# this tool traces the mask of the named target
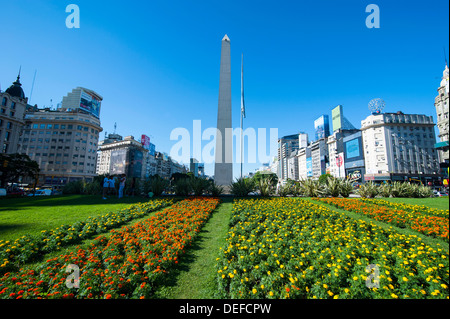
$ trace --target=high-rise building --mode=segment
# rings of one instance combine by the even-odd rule
[[[364,147],[365,175],[365,180],[373,180],[377,181],[392,180],[404,180],[415,179],[423,181],[431,181],[439,179],[438,173],[439,169],[437,152],[434,147],[436,139],[434,132],[434,127],[433,118],[429,116],[417,114],[405,114],[401,112],[395,113],[387,113],[373,114],[369,116],[361,122],[362,139]]]
[[[0,91],[0,152],[9,154],[18,153],[18,148],[20,147],[19,138],[25,124],[24,119],[24,114],[28,104],[28,99],[25,95],[20,82],[20,72],[15,82],[8,88],[4,92]]]
[[[103,99],[100,95],[93,91],[82,87],[77,87],[63,97],[61,105],[61,111],[68,111],[80,109],[87,113],[99,118],[100,116],[101,102]]]
[[[39,185],[52,186],[62,186],[68,182],[83,179],[90,182],[96,174],[97,150],[99,138],[99,134],[102,130],[99,118],[78,109],[70,110],[51,110],[50,108],[40,109],[30,106],[25,114],[25,124],[22,136],[19,139],[20,147],[18,152],[27,154],[30,158],[38,163],[40,168]]]
[[[217,130],[215,154],[214,181],[219,185],[229,186],[233,180],[233,175],[232,171],[233,165],[232,122],[231,95],[231,75],[230,52],[230,38],[226,35],[222,38],[221,51],[220,73],[219,86],[218,110],[217,121]]]
[[[288,159],[293,156],[293,152],[297,151],[301,147],[305,147],[307,143],[308,139],[307,134],[303,133],[295,134],[282,137],[278,139],[278,170],[277,175],[280,180],[286,180],[290,174],[288,174],[289,170],[288,167],[289,163]]]
[[[436,96],[434,105],[435,105],[437,116],[437,127],[439,132],[439,136],[440,142],[436,143],[435,147],[439,153],[439,158],[441,165],[445,172],[449,165],[449,69],[446,64],[443,74],[442,80],[438,89],[438,96]]]

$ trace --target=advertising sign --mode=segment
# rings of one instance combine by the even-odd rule
[[[346,159],[358,157],[360,156],[360,152],[359,141],[357,138],[346,142]]]
[[[342,114],[343,114],[341,105],[337,105],[332,111],[332,121],[333,131],[335,131],[341,128],[342,126]]]
[[[80,104],[80,108],[81,108],[86,111],[97,117],[99,117],[100,109],[101,102],[93,95],[83,90],[81,92]]]
[[[126,174],[127,154],[127,153],[126,149],[119,149],[117,150],[113,150],[111,151],[110,164],[110,174],[114,175],[125,174]]]
[[[130,156],[130,163],[128,172],[130,177],[141,177],[142,172],[143,156],[143,152],[137,149],[131,149],[129,150]]]
[[[326,115],[322,115],[322,116],[315,120],[314,122],[315,132],[315,136],[317,140],[327,137],[330,135],[329,128],[329,123],[328,116]]]
[[[145,149],[149,150],[150,148],[150,137],[149,137],[146,135],[142,134],[141,137],[141,143],[144,149]]]
[[[153,156],[155,156],[156,150],[155,144],[149,143],[149,154]]]
[[[339,152],[336,158],[336,164],[338,173],[338,177],[344,178],[345,176],[345,171],[344,158],[344,154],[342,151],[340,154]]]

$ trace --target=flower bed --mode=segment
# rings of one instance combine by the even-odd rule
[[[399,206],[402,208],[394,208],[393,206],[381,205],[377,205],[375,201],[343,198],[316,198],[313,200],[326,203],[345,210],[362,214],[374,219],[375,220],[385,222],[392,225],[403,228],[407,228],[415,230],[429,236],[449,240],[449,217],[434,216],[429,213],[425,213],[418,209],[406,210],[409,208],[403,209],[406,206]]]
[[[167,206],[173,204],[174,199],[157,199],[146,202],[132,205],[117,212],[112,212],[96,217],[90,217],[85,221],[81,221],[71,225],[63,225],[53,230],[43,230],[39,236],[23,236],[13,241],[0,241],[0,275],[12,271],[17,270],[20,265],[33,261],[47,253],[58,250],[62,247],[73,244],[79,243],[83,240],[91,238],[96,235],[106,232],[111,229],[122,225],[131,220],[142,217],[149,213]]]
[[[360,200],[366,203],[389,207],[389,208],[398,209],[410,212],[414,214],[422,214],[432,216],[449,218],[449,210],[444,210],[433,208],[423,205],[414,205],[402,203],[396,203],[381,199],[376,199],[360,198]]]
[[[232,218],[226,246],[222,249],[217,263],[218,297],[227,298],[351,298],[359,299],[370,298],[448,298],[449,262],[449,253],[437,245],[432,247],[423,243],[419,237],[402,235],[392,230],[386,230],[373,224],[351,218],[342,213],[331,210],[323,206],[298,198],[274,198],[261,200],[239,200],[234,203],[234,214]],[[368,267],[380,271],[376,282],[366,270]],[[379,287],[374,286],[377,282]]]
[[[109,237],[102,235],[96,238],[89,248],[76,251],[50,259],[35,267],[24,268],[16,273],[6,273],[0,280],[0,298],[149,298],[157,285],[171,267],[178,262],[178,256],[194,238],[220,201],[213,198],[194,198],[181,201],[145,220],[130,226],[125,226],[118,230],[111,230]],[[65,272],[68,265],[76,265],[79,269],[79,288],[67,288],[66,281],[69,274]]]

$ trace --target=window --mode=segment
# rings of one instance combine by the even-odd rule
[[[6,106],[7,104],[7,98],[5,97],[3,97],[2,102],[2,106]]]
[[[10,107],[12,108],[10,109],[15,109],[16,105],[16,103],[14,102],[12,102]]]
[[[66,127],[66,125],[61,125],[61,129],[65,129]]]
[[[54,124],[54,129],[59,129],[59,124]]]
[[[38,128],[38,124],[33,124],[32,127],[33,129],[37,129]]]
[[[11,129],[12,127],[12,123],[11,122],[7,122],[6,129]]]
[[[45,124],[40,124],[40,128],[39,126],[40,129],[45,129]]]

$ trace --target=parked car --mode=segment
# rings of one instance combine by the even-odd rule
[[[6,194],[8,195],[19,196],[24,196],[25,194],[25,192],[21,189],[15,189],[10,191]]]
[[[27,196],[48,196],[52,195],[52,190],[48,189],[42,189],[40,190],[36,190],[36,192],[34,194],[32,193]]]
[[[0,196],[6,196],[7,192],[6,189],[2,188],[0,188]]]

